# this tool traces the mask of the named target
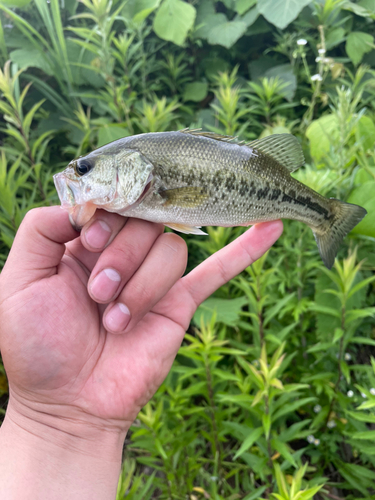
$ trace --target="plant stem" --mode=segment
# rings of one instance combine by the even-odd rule
[[[214,405],[214,393],[212,385],[212,379],[210,371],[208,362],[205,360],[205,365],[207,382],[209,402],[212,419],[212,424],[216,451],[218,454],[218,468],[220,472],[222,468],[221,459],[221,455],[222,455],[220,443],[218,436],[218,430],[215,416]]]
[[[343,355],[344,341],[345,333],[345,329],[346,309],[344,304],[341,310],[341,328],[343,332],[340,341],[339,351],[338,364],[339,362],[338,371],[338,377],[334,387],[334,394],[332,398],[327,416],[325,423],[325,428],[327,425],[332,411],[333,405],[336,399],[337,392],[339,384],[341,379],[342,373],[341,363]]]
[[[270,434],[269,434],[266,439],[267,443],[268,461],[268,465],[270,469],[270,473],[267,478],[270,485],[267,489],[266,492],[269,497],[273,491],[272,484],[273,475],[272,474],[273,465],[272,460],[272,450],[270,440]],[[265,399],[265,412],[268,416],[269,412],[269,398],[268,393]]]

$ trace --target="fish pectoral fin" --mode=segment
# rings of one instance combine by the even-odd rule
[[[182,187],[180,188],[171,189],[165,190],[159,190],[160,196],[165,200],[164,205],[172,205],[185,208],[194,208],[200,205],[205,201],[209,194],[205,192],[203,188],[199,187]]]
[[[164,225],[174,230],[185,234],[206,235],[208,234],[206,233],[199,228],[202,226],[196,227],[198,226],[191,226],[183,224],[175,223],[164,223]]]
[[[291,173],[303,165],[305,161],[302,148],[296,137],[290,134],[275,134],[244,144],[248,147],[256,151],[257,150],[269,156],[283,166]]]

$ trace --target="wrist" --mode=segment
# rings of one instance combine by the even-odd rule
[[[96,457],[111,461],[121,455],[124,441],[129,426],[122,421],[117,423],[109,419],[107,420],[88,415],[81,409],[70,406],[32,402],[26,404],[11,395],[5,419],[17,434],[24,432],[33,436],[48,445],[52,445],[56,448],[87,456]],[[97,448],[100,442],[100,449]]]
[[[0,446],[2,450],[0,457],[0,475],[2,479],[0,486],[0,499],[11,500],[20,498],[36,500],[47,498],[51,500],[62,500],[68,498],[72,500],[107,500],[115,498],[119,474],[121,469],[122,451],[126,431],[111,424],[105,425],[101,422],[85,421],[77,416],[52,416],[48,413],[36,412],[36,408],[24,407],[11,399],[4,422],[0,429]]]

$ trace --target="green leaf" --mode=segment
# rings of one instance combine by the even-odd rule
[[[212,29],[227,22],[227,17],[222,13],[216,13],[211,15],[206,16],[202,22],[203,23],[195,23],[200,27],[195,31],[194,36],[198,38],[208,39],[209,36]]]
[[[354,337],[350,339],[350,343],[355,343],[369,345],[375,346],[375,340],[369,338],[363,337]]]
[[[356,420],[368,423],[375,423],[375,414],[360,412],[347,411],[347,414]]]
[[[262,421],[264,432],[267,440],[269,437],[271,425],[271,418],[270,414],[268,414],[264,413],[262,417]]]
[[[282,457],[292,464],[295,468],[297,465],[294,459],[289,450],[288,446],[277,438],[276,437],[272,439],[271,440],[271,444],[274,449],[280,453]]]
[[[331,30],[329,32],[326,38],[326,49],[329,50],[340,44],[345,38],[345,32],[344,28],[339,27]]]
[[[374,399],[366,401],[360,405],[357,409],[359,410],[366,409],[370,409],[375,407],[375,397]]]
[[[283,498],[288,498],[289,496],[289,490],[284,476],[279,464],[276,461],[274,464],[276,480],[279,492],[283,495]]]
[[[350,383],[350,371],[349,367],[345,361],[340,361],[341,370],[346,379],[347,382]]]
[[[25,49],[18,49],[14,50],[10,53],[10,57],[11,61],[17,64],[20,69],[26,69],[30,67],[38,68],[47,74],[51,76],[53,75],[53,65],[48,62],[47,56],[37,49],[32,47]]]
[[[246,297],[241,297],[234,299],[223,299],[212,297],[202,303],[198,308],[193,318],[195,322],[199,327],[203,318],[203,323],[208,323],[216,310],[216,321],[223,323],[229,326],[235,326],[239,320],[243,305],[248,302]]]
[[[365,115],[361,117],[357,124],[356,131],[356,136],[357,140],[361,143],[365,151],[366,151],[372,148],[375,142],[375,125],[373,121],[370,117]]]
[[[247,28],[246,24],[241,21],[230,21],[219,25],[210,30],[208,37],[208,42],[213,45],[221,45],[229,49],[229,48],[233,46],[236,42],[245,32]]]
[[[159,6],[161,0],[128,0],[125,4],[122,10],[124,17],[137,23],[144,21],[148,16],[151,13]]]
[[[340,329],[339,327],[335,329],[334,334],[333,340],[333,344],[335,343],[343,336],[344,332],[341,328]]]
[[[348,10],[354,13],[359,16],[366,17],[368,17],[369,13],[367,9],[363,6],[357,4],[353,2],[347,0],[342,4],[342,8],[346,10]]]
[[[184,90],[183,97],[184,100],[189,101],[199,102],[201,101],[206,97],[208,89],[208,85],[207,82],[193,82],[186,85]]]
[[[284,82],[288,85],[279,93],[282,95],[289,101],[292,101],[293,97],[294,97],[297,86],[297,79],[290,64],[283,64],[272,67],[265,72],[264,76],[269,78],[272,77],[277,77]]]
[[[4,5],[11,7],[21,8],[26,6],[32,1],[30,0],[1,0],[1,3]]]
[[[181,0],[164,0],[154,19],[153,26],[155,33],[162,39],[169,41],[171,41],[177,45],[183,45],[189,30],[193,27],[196,14],[195,8],[191,5]]]
[[[234,457],[234,461],[235,460],[251,447],[254,443],[263,433],[263,429],[264,428],[260,427],[259,428],[251,430],[250,432],[243,442],[240,448],[237,452]]]
[[[312,0],[258,0],[258,5],[259,11],[266,19],[280,29],[286,28],[298,15],[304,7],[311,3]]]
[[[324,485],[319,485],[321,486],[316,486],[308,489],[304,491],[298,496],[298,500],[308,500],[312,498]]]
[[[242,500],[259,500],[260,495],[267,489],[267,486],[263,486],[261,487],[256,489],[256,490],[242,498]]]
[[[351,203],[360,205],[367,210],[367,214],[364,218],[351,232],[371,237],[375,237],[375,198],[374,194],[375,190],[375,181],[370,181],[357,188],[352,192],[347,201]]]
[[[248,28],[254,24],[258,18],[259,16],[259,11],[257,7],[258,6],[255,6],[243,16],[237,16],[233,19],[236,21],[240,21],[246,24],[247,29]]]
[[[371,430],[371,431],[360,432],[356,432],[351,435],[351,438],[361,440],[375,440],[375,430]]]
[[[310,397],[306,398],[303,398],[293,402],[290,402],[286,405],[282,407],[273,414],[273,422],[275,422],[280,417],[293,412],[302,406],[303,406],[316,400],[316,398],[314,397]]]
[[[237,0],[235,5],[235,9],[238,14],[242,15],[246,12],[257,3],[257,0]]]
[[[373,36],[363,32],[352,32],[347,36],[346,47],[346,51],[348,55],[352,61],[354,65],[358,65],[361,61],[365,53],[370,52],[373,47],[372,47],[374,40]]]
[[[104,145],[129,135],[127,129],[119,125],[106,125],[99,129],[98,134],[98,140],[97,147],[100,147]]]
[[[330,114],[313,121],[308,127],[306,131],[306,135],[310,141],[310,150],[311,154],[316,161],[320,160],[329,150],[330,148],[332,138],[337,137],[339,132],[339,125],[337,115]]]

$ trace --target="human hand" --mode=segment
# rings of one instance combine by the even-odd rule
[[[187,257],[186,242],[176,234],[163,233],[163,226],[136,219],[128,219],[99,210],[79,236],[70,225],[67,214],[58,207],[34,209],[28,213],[19,230],[0,279],[0,346],[10,385],[10,399],[8,412],[13,421],[24,428],[32,428],[32,433],[55,436],[57,432],[75,437],[74,445],[87,452],[86,441],[91,446],[110,434],[120,448],[130,425],[143,405],[149,400],[167,375],[197,306],[217,289],[259,258],[276,240],[282,232],[282,223],[278,221],[254,226],[235,241],[212,256],[183,278]]]

